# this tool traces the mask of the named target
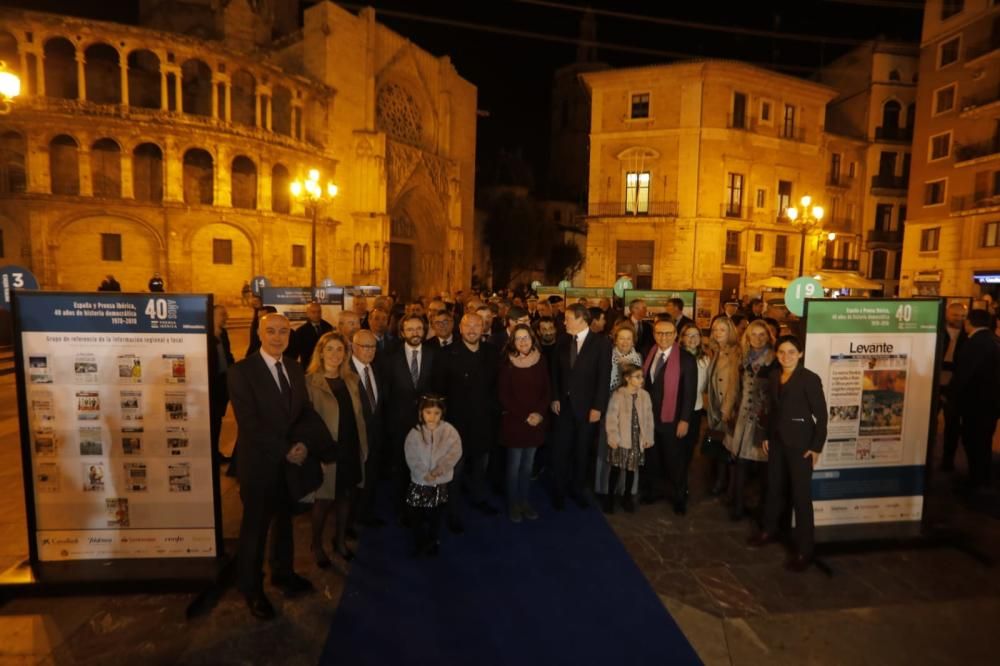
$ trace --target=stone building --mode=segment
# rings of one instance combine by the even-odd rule
[[[837,92],[827,86],[737,62],[709,60],[581,74],[592,100],[587,249],[585,271],[586,286],[611,286],[619,274],[629,274],[637,288],[699,289],[699,301],[710,307],[722,297],[761,291],[754,285],[773,275],[790,280],[802,273],[826,272],[843,284],[858,283],[861,187],[830,182],[830,153],[840,152],[844,171],[860,178],[864,168],[865,142],[825,133],[825,110]],[[806,194],[828,211],[823,224],[808,230],[791,222],[784,212]]]
[[[863,198],[860,211],[847,211],[841,197],[834,195],[830,199],[832,218],[842,215],[860,220],[862,250],[859,268],[868,278],[882,283],[883,295],[897,295],[901,268],[903,235],[907,213],[907,189],[911,166],[911,148],[915,117],[919,48],[914,44],[872,41],[853,49],[820,71],[819,81],[838,90],[839,96],[828,105],[826,129],[829,133],[860,140],[864,150],[862,170],[852,173],[840,152],[832,149],[829,154],[828,192],[857,188]]]
[[[30,266],[45,289],[95,289],[104,274],[115,274],[125,290],[142,292],[153,272],[160,272],[172,291],[213,292],[223,302],[237,301],[244,279],[264,274],[276,285],[308,285],[310,278],[312,218],[290,195],[289,183],[315,168],[340,188],[336,200],[320,207],[316,248],[317,274],[341,284],[378,284],[408,296],[468,285],[472,255],[476,89],[458,75],[448,57],[435,57],[379,23],[372,9],[353,14],[327,1],[307,8],[300,29],[297,3],[262,0],[152,0],[140,2],[140,27],[9,9],[0,10],[0,57],[21,76],[23,92],[11,114],[0,117],[0,262]]]
[[[920,55],[913,157],[908,202],[907,232],[904,238],[901,295],[979,296],[986,291],[997,297],[1000,279],[1000,4],[994,0],[928,0],[925,6]]]

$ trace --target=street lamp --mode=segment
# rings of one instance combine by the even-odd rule
[[[21,83],[17,74],[8,70],[4,61],[0,60],[0,114],[6,114],[10,112],[12,100],[20,94],[21,87]]]
[[[808,231],[820,225],[825,212],[822,206],[816,205],[811,207],[812,201],[811,196],[805,195],[800,198],[801,212],[795,207],[789,207],[786,211],[786,215],[792,223],[800,228],[801,232],[801,239],[799,259],[799,277],[804,276],[804,262],[805,240]]]
[[[296,180],[291,183],[290,188],[291,193],[294,198],[303,202],[307,209],[311,209],[312,223],[311,242],[312,246],[311,255],[311,288],[314,299],[316,292],[316,262],[317,248],[316,233],[319,207],[332,201],[338,195],[338,187],[331,181],[327,181],[325,188],[320,185],[320,173],[318,169],[309,169],[308,178],[304,181]]]

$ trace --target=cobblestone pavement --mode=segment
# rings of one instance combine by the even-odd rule
[[[723,505],[705,493],[705,467],[697,458],[692,470],[692,502],[687,516],[677,517],[663,504],[640,508],[639,513],[608,516],[611,525],[706,664],[996,664],[992,639],[1000,622],[1000,568],[987,566],[954,548],[886,551],[833,555],[826,558],[832,577],[815,568],[799,575],[784,572],[780,545],[753,551],[743,545],[752,528],[749,522],[730,523]],[[144,594],[9,598],[0,609],[0,665],[11,664],[316,664],[343,588],[343,571],[315,569],[308,554],[308,524],[302,518],[296,521],[297,567],[316,584],[319,593],[287,603],[276,590],[269,593],[280,613],[276,622],[260,623],[249,617],[238,594],[229,588],[211,613],[187,622],[183,614],[193,594]],[[14,377],[0,378],[0,571],[23,561],[27,550]],[[962,531],[976,550],[1000,561],[1000,522],[996,506],[972,507],[956,498],[950,476],[937,476],[927,500],[928,524]],[[224,533],[228,540],[237,536],[241,504],[231,479],[222,477]],[[236,429],[230,417],[225,424],[223,442],[232,442]],[[233,331],[234,350],[245,348],[245,331]]]

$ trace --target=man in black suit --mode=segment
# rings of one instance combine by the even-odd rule
[[[654,446],[647,451],[645,467],[640,477],[641,502],[648,504],[657,500],[656,484],[658,476],[665,477],[672,487],[674,513],[680,515],[686,514],[688,464],[691,454],[685,448],[683,441],[687,433],[696,401],[697,383],[697,366],[694,356],[684,351],[678,341],[678,329],[672,321],[656,321],[654,329],[656,345],[647,355],[643,367],[647,390],[651,395],[654,418]]]
[[[322,306],[318,303],[314,302],[307,305],[306,310],[307,321],[294,331],[289,347],[288,354],[297,360],[303,369],[307,367],[312,357],[316,345],[320,337],[325,333],[333,330],[333,326],[322,318]]]
[[[261,349],[228,370],[228,387],[238,426],[239,459],[237,467],[243,511],[238,549],[238,587],[245,597],[252,615],[260,619],[272,619],[276,612],[263,592],[262,575],[265,546],[269,529],[271,533],[270,580],[290,597],[313,590],[313,584],[293,571],[292,498],[289,493],[286,465],[303,465],[310,453],[304,431],[318,419],[308,399],[303,372],[291,357],[284,355],[291,331],[288,319],[281,314],[269,313],[260,318],[259,329]]]
[[[684,301],[680,298],[671,298],[667,303],[665,307],[666,313],[670,315],[671,319],[675,323],[678,334],[689,324],[694,323],[691,319],[684,315]]]
[[[433,336],[428,340],[438,343],[440,347],[445,347],[451,344],[455,340],[454,331],[454,322],[453,315],[446,310],[436,313],[430,320]]]
[[[226,373],[235,363],[226,326],[228,318],[228,309],[223,305],[215,305],[213,312],[214,329],[210,347],[209,365],[211,374],[209,383],[210,429],[213,455],[218,462],[228,462],[229,459],[220,452],[219,445],[222,421],[229,401]]]
[[[647,312],[647,307],[644,300],[640,299],[633,299],[628,306],[629,312],[629,319],[636,331],[635,340],[635,348],[639,353],[641,357],[645,358],[649,351],[654,346],[653,331],[650,322],[646,320]]]
[[[388,331],[390,316],[388,311],[378,305],[371,310],[368,316],[368,327],[376,338],[376,344],[377,348],[376,359],[384,359],[388,357],[398,344],[398,339]],[[378,360],[375,362],[379,363],[382,361]]]
[[[385,373],[387,390],[386,405],[387,432],[390,451],[386,454],[391,457],[393,485],[396,493],[395,502],[402,516],[406,491],[410,477],[404,454],[404,442],[409,431],[416,425],[418,417],[417,411],[420,397],[432,391],[432,376],[439,345],[433,341],[425,341],[425,330],[423,317],[411,314],[403,317],[399,325],[400,335],[403,342],[390,351],[383,368]]]
[[[941,369],[939,375],[939,395],[945,423],[942,459],[940,470],[945,471],[953,471],[955,458],[961,433],[961,421],[957,406],[948,402],[948,387],[954,372],[956,358],[968,337],[964,327],[966,315],[966,305],[956,302],[948,305],[945,314],[945,325],[939,336],[942,358]]]
[[[597,426],[609,401],[611,362],[611,342],[607,337],[593,334],[590,330],[590,312],[582,304],[572,304],[566,309],[565,322],[567,334],[556,343],[551,370],[553,401],[551,407],[556,416],[552,460],[555,477],[555,492],[553,503],[557,510],[563,510],[567,493],[584,509],[591,505],[587,480],[588,462],[594,458],[593,448],[596,442]]]
[[[970,475],[970,490],[975,492],[988,488],[991,478],[992,440],[1000,410],[1000,343],[990,329],[990,316],[984,309],[971,310],[964,324],[968,338],[956,355],[954,373],[948,386],[949,402],[956,405],[961,419],[962,442],[965,449]]]
[[[361,523],[368,526],[380,527],[385,524],[376,514],[376,491],[381,470],[381,462],[385,433],[385,380],[375,363],[377,348],[375,336],[368,330],[361,330],[355,333],[351,341],[351,367],[360,379],[362,408],[367,432],[368,456],[365,462],[365,483],[357,508]]]

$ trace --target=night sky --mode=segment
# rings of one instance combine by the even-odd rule
[[[663,52],[659,53],[633,53],[611,48],[598,48],[598,60],[620,67],[666,62],[684,57],[723,57],[779,67],[785,72],[802,76],[853,47],[838,41],[883,38],[918,42],[923,3],[916,0],[751,0],[743,2],[636,0],[626,3],[615,0],[520,0],[376,0],[370,4],[389,13],[379,15],[379,20],[435,55],[450,55],[459,73],[479,88],[479,108],[490,115],[479,119],[479,172],[490,173],[489,165],[499,150],[522,151],[535,170],[536,182],[544,182],[543,171],[547,158],[550,86],[554,70],[575,60],[576,45],[435,23],[390,14],[398,12],[522,32],[539,33],[561,39],[577,37],[582,14],[573,7],[708,24],[728,30],[751,29],[797,35],[792,39],[701,29],[605,15],[596,16],[598,42]],[[0,0],[3,4],[135,24],[137,12],[135,0]],[[359,5],[342,3],[352,11]],[[568,9],[544,5],[568,5]]]

